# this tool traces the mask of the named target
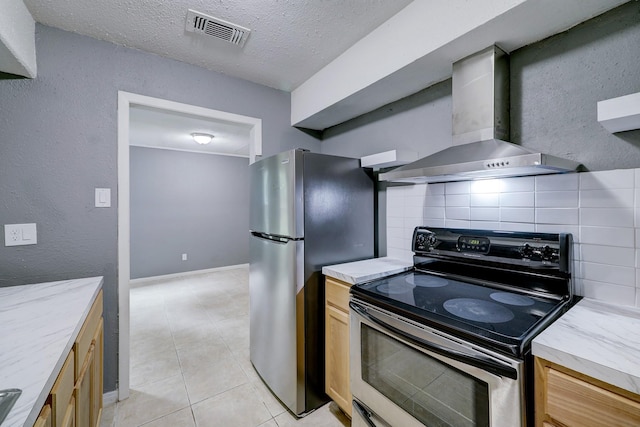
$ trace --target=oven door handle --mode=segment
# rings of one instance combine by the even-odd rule
[[[464,353],[435,344],[417,337],[412,336],[401,330],[388,324],[385,322],[369,314],[365,308],[353,302],[349,302],[349,306],[359,315],[385,329],[392,332],[413,344],[431,351],[435,353],[463,363],[483,369],[489,372],[502,377],[506,377],[514,380],[518,378],[517,370],[509,366],[506,366],[490,359],[485,356],[477,355],[472,356]]]

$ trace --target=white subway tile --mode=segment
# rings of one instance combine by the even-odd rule
[[[411,196],[407,196],[405,199],[405,207],[420,207],[424,206],[425,202],[425,197],[423,196],[417,196],[413,195]]]
[[[407,229],[414,229],[415,227],[423,225],[423,219],[420,215],[420,217],[415,217],[405,218],[404,221],[404,228]]]
[[[586,279],[582,279],[583,296],[609,303],[629,306],[632,305],[636,297],[636,288],[600,282],[592,281]]]
[[[534,223],[534,208],[500,208],[500,222],[513,222],[530,223]]]
[[[413,254],[410,250],[395,248],[389,248],[388,246],[387,251],[387,256],[390,257],[408,262],[413,262]]]
[[[445,191],[445,184],[443,183],[434,183],[430,184],[427,184],[425,194],[428,195],[444,195]]]
[[[403,228],[402,235],[401,235],[403,239],[404,239],[408,242],[409,246],[412,240],[415,227],[411,227],[409,228]]]
[[[498,222],[500,219],[500,212],[499,208],[472,207],[474,208],[470,208],[470,215],[468,219],[478,221],[493,221]]]
[[[625,267],[601,264],[586,262],[582,262],[582,278],[593,281],[610,283],[627,286],[635,286],[635,268],[631,267]]]
[[[445,195],[456,194],[469,194],[470,190],[470,183],[467,181],[463,181],[459,182],[451,182],[445,183]]]
[[[631,248],[626,248],[598,245],[580,244],[581,258],[583,262],[590,262],[627,267],[635,267],[635,249]]]
[[[579,210],[576,208],[535,208],[535,222],[538,224],[560,224],[575,225],[579,224]]]
[[[424,226],[433,227],[445,227],[445,219],[443,218],[441,219],[425,218],[423,222]]]
[[[423,216],[423,211],[424,207],[422,205],[418,205],[416,206],[405,206],[404,211],[404,216],[407,217],[418,217],[422,218]]]
[[[580,261],[582,260],[581,251],[581,245],[577,243],[576,244],[574,240],[574,243],[571,248],[572,249],[572,253],[571,255],[572,259],[577,260],[575,261]]]
[[[501,179],[501,192],[505,193],[508,192],[533,192],[535,189],[535,177],[519,177],[517,178],[509,178]]]
[[[567,174],[541,175],[535,177],[536,187],[536,191],[574,191],[579,189],[579,174],[575,173],[569,173]]]
[[[622,207],[633,208],[634,204],[634,189],[616,189],[614,190],[580,190],[580,207],[596,207],[611,208]]]
[[[501,190],[502,185],[500,180],[496,179],[487,179],[485,180],[480,180],[472,181],[470,187],[470,192],[476,194],[499,193]]]
[[[445,206],[445,196],[443,195],[427,195],[424,199],[424,206],[432,207],[436,207]]]
[[[555,234],[564,233],[568,233],[572,234],[574,242],[579,242],[579,234],[580,228],[576,225],[554,224],[536,224],[536,231],[544,233],[557,233]]]
[[[635,188],[640,188],[640,168],[636,168],[635,170],[634,168],[635,182]]]
[[[516,193],[501,193],[499,202],[501,207],[534,207],[534,203],[535,197],[533,192],[520,192]]]
[[[387,203],[387,216],[390,217],[404,217],[405,215],[404,207],[402,203],[398,203],[390,202],[392,203]]]
[[[446,195],[445,203],[447,207],[469,207],[470,203],[470,196],[467,194],[456,194],[452,195]]]
[[[400,188],[402,188],[405,195],[406,196],[424,196],[426,193],[427,189],[427,185],[425,184],[414,184],[412,185],[405,185]]]
[[[470,223],[471,222],[462,220],[446,219],[445,222],[445,227],[452,228],[470,228]]]
[[[500,196],[499,193],[480,193],[476,194],[470,194],[470,207],[498,207],[499,205]]]
[[[629,189],[634,188],[635,180],[635,174],[634,169],[621,169],[617,170],[601,171],[580,173],[580,190],[595,189]]]
[[[387,239],[392,238],[402,238],[404,233],[404,228],[391,228],[387,227]]]
[[[573,289],[574,295],[584,296],[583,283],[583,279],[579,278],[574,278],[573,283]]]
[[[635,266],[636,268],[640,268],[640,249],[636,249],[635,254],[635,258],[636,258],[635,262]],[[637,285],[640,286],[640,282],[639,281]]]
[[[635,247],[634,228],[606,227],[602,227],[580,226],[580,242],[588,244],[597,244],[610,246],[631,247]]]
[[[634,227],[634,209],[630,208],[580,208],[580,224],[584,226],[600,226],[623,227]]]
[[[470,221],[470,228],[474,229],[485,230],[499,230],[500,228],[500,223],[498,222],[484,221],[472,221],[474,220]]]
[[[387,187],[386,191],[387,197],[387,198],[394,197],[400,198],[405,196],[405,186],[395,186],[393,187]]]
[[[535,196],[535,206],[539,208],[554,208],[577,207],[579,202],[578,191],[538,191]]]
[[[443,207],[425,207],[423,210],[423,218],[444,219],[445,217],[445,208]]]
[[[635,237],[636,247],[640,247],[640,228],[635,228]]]
[[[387,247],[402,248],[404,248],[405,240],[404,238],[398,237],[388,236],[387,239]]]
[[[531,223],[504,222],[500,222],[500,230],[510,231],[535,232],[535,224]]]
[[[387,228],[402,228],[404,225],[404,219],[401,217],[391,217],[387,214],[387,219],[386,224],[387,222]]]
[[[470,208],[466,207],[447,207],[445,213],[446,219],[459,220],[470,220]]]

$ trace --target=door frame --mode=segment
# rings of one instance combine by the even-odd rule
[[[130,287],[130,166],[129,140],[130,120],[130,106],[141,106],[161,109],[166,111],[199,116],[203,118],[233,122],[250,127],[250,163],[255,162],[257,156],[262,156],[262,120],[257,118],[151,97],[123,91],[118,91],[117,121],[118,125],[117,142],[117,196],[118,210],[117,215],[118,263],[117,267],[118,295],[118,400],[123,400],[129,397],[130,379],[130,301],[129,295]]]

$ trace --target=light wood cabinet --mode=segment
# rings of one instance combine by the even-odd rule
[[[599,427],[603,426],[614,427],[628,427],[640,425],[640,395],[635,394],[604,382],[537,357],[535,361],[536,415],[536,425],[546,427]]]
[[[325,391],[347,415],[351,417],[352,399],[350,386],[349,353],[349,292],[350,284],[331,278],[326,276],[325,287]]]
[[[102,413],[103,371],[103,294],[100,290],[74,343],[52,388],[46,404],[43,408],[34,426],[41,427],[99,427]]]
[[[41,411],[39,415],[34,424],[34,427],[52,427],[52,416],[51,405],[46,404]]]

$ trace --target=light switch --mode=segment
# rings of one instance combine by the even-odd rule
[[[35,223],[30,223],[26,224],[4,224],[5,240],[5,246],[32,245],[37,244],[37,229]]]
[[[111,193],[110,188],[95,188],[95,207],[111,207]]]

